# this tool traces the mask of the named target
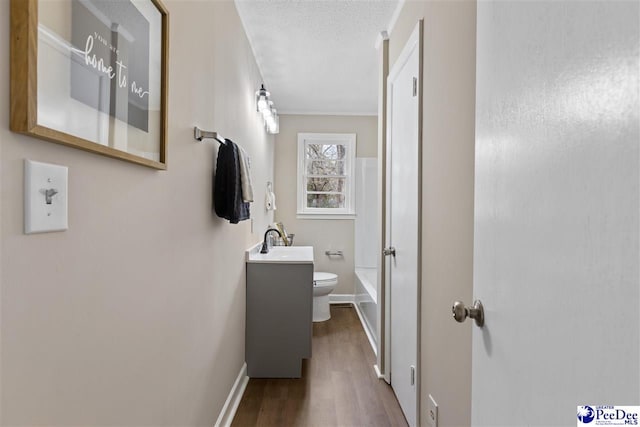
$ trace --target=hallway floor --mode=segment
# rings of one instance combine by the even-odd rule
[[[377,378],[374,371],[375,357],[353,306],[332,306],[331,317],[329,321],[313,324],[312,358],[303,362],[303,377],[299,379],[250,379],[234,420],[232,426],[390,426],[398,427],[407,425],[391,387],[385,382]]]

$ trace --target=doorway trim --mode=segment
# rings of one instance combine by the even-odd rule
[[[377,310],[377,329],[378,333],[376,365],[373,366],[378,378],[390,383],[390,378],[387,373],[386,362],[388,358],[386,352],[388,348],[386,341],[387,316],[386,305],[386,272],[385,257],[382,252],[385,245],[386,233],[386,155],[387,145],[386,141],[387,123],[387,79],[389,72],[389,36],[384,30],[381,34],[381,44],[379,48],[379,82],[378,129],[378,171],[378,193],[380,197],[377,208],[378,218],[378,261],[377,284],[378,305]]]

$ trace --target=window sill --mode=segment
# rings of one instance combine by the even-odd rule
[[[296,216],[297,219],[306,220],[355,220],[356,216],[356,213],[348,214],[337,214],[325,213],[321,214],[315,213],[302,213],[298,212]]]

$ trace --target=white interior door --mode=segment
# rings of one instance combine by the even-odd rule
[[[482,329],[473,326],[472,422],[473,426],[575,425],[577,405],[636,405],[640,402],[639,289],[639,138],[639,2],[528,2],[478,1],[474,270],[474,295],[484,303],[486,324]]]
[[[410,426],[416,425],[417,421],[418,304],[419,260],[419,178],[419,89],[419,28],[417,27],[389,75],[388,82],[387,173],[387,242],[386,247],[395,249],[395,255],[387,256],[387,283],[390,290],[390,349],[391,385]]]

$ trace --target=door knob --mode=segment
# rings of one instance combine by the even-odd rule
[[[390,247],[388,248],[384,248],[383,251],[383,255],[388,256],[390,255],[395,257],[396,255],[396,251],[394,247]]]
[[[454,319],[458,322],[462,323],[468,317],[474,319],[477,326],[482,327],[484,324],[484,310],[481,301],[477,300],[474,303],[473,307],[466,307],[464,303],[460,301],[455,301],[452,307],[452,311]]]

